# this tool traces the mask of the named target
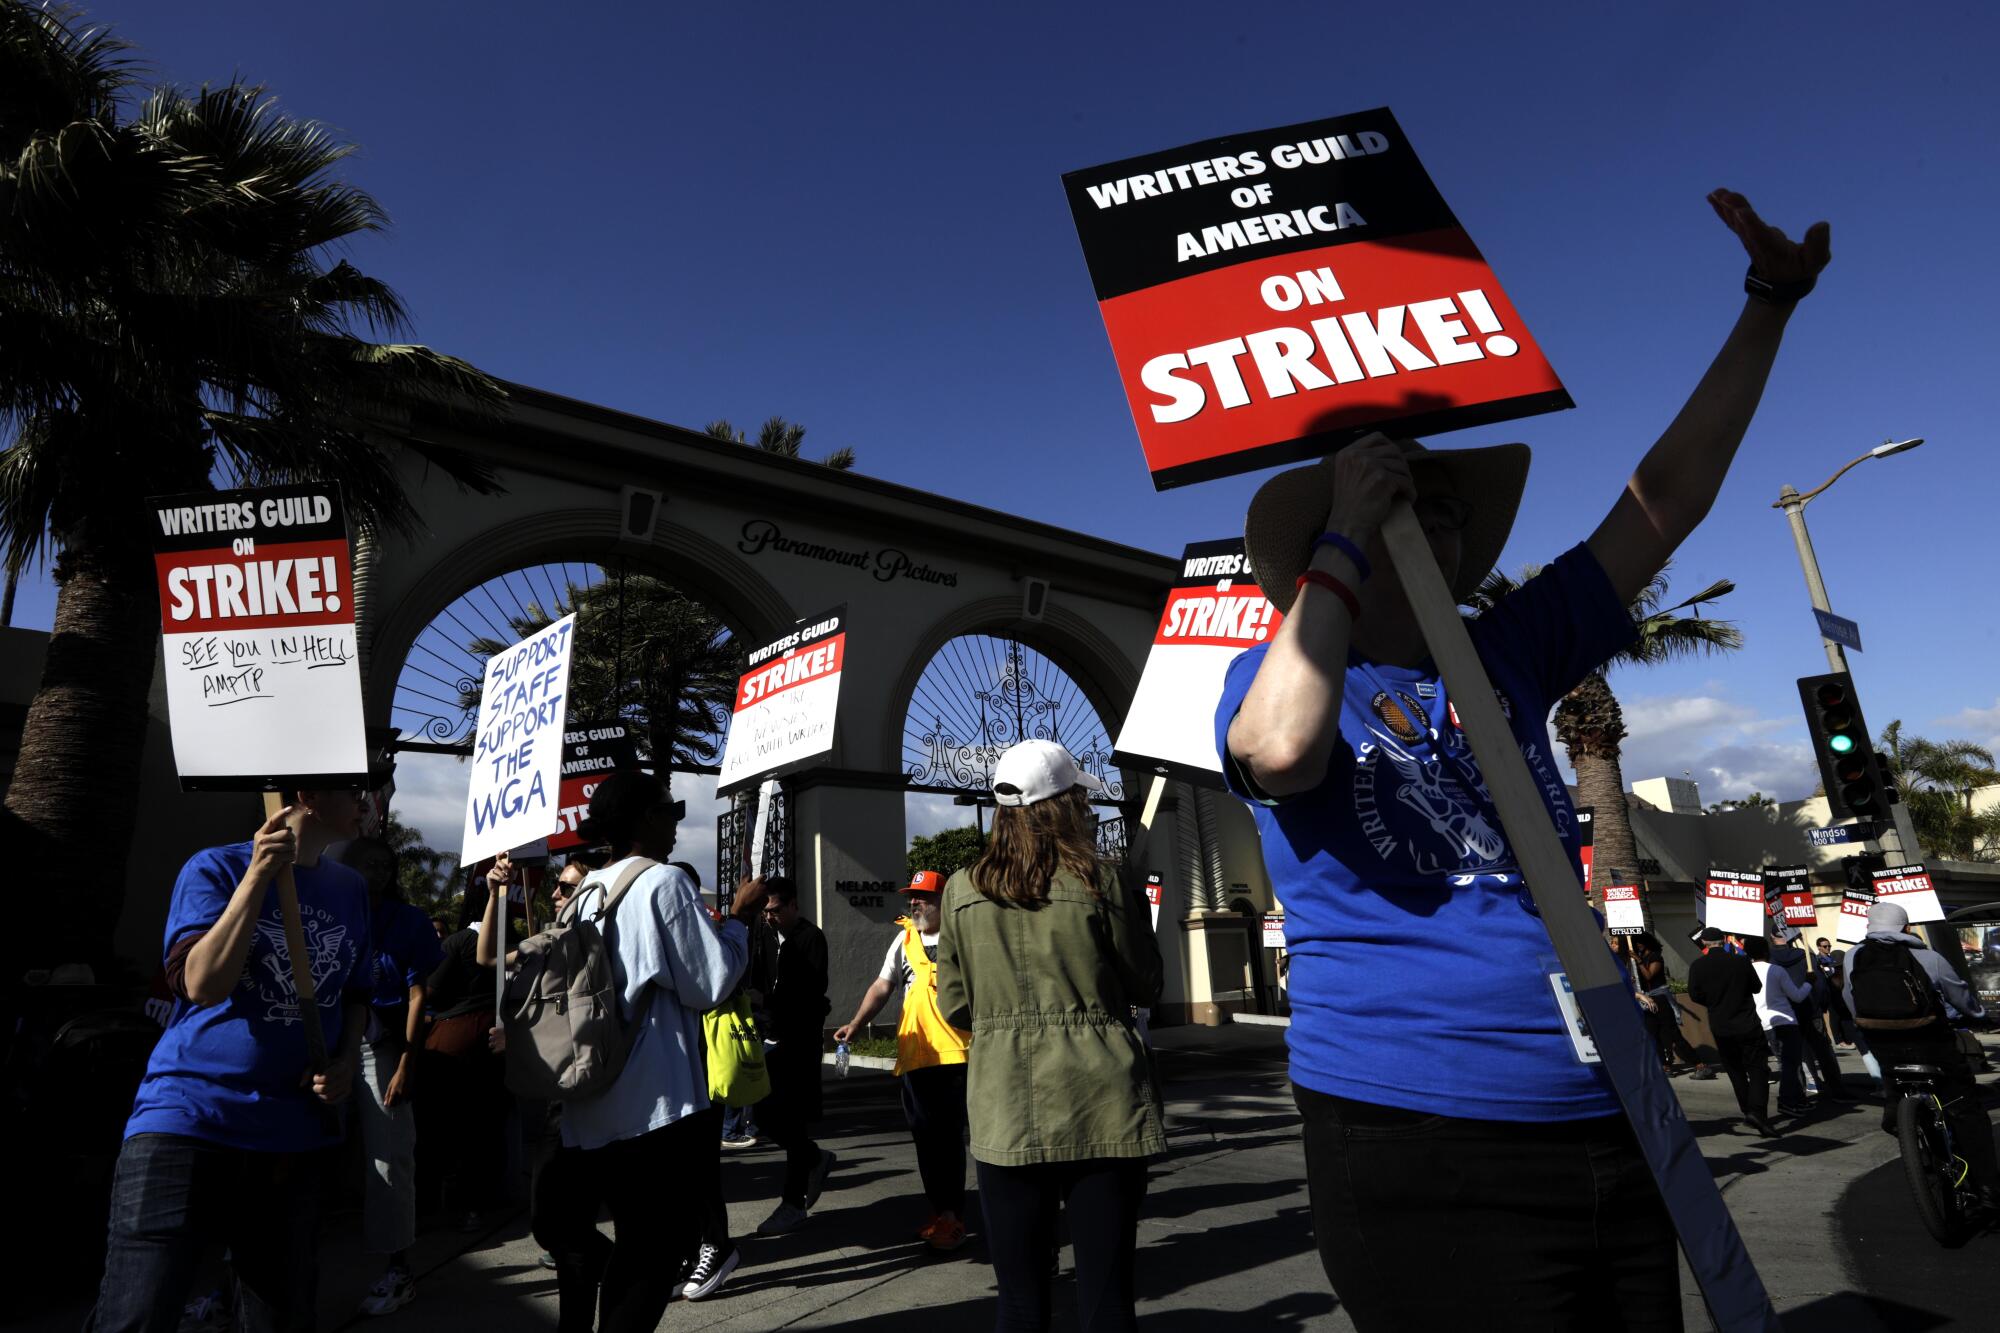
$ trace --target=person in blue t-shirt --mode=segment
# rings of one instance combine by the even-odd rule
[[[227,1244],[238,1283],[236,1327],[245,1333],[312,1328],[316,1295],[317,1151],[339,1143],[342,1128],[333,1107],[349,1093],[365,1028],[372,968],[364,967],[371,927],[362,876],[322,855],[329,843],[356,836],[364,809],[359,791],[305,791],[261,826],[251,841],[198,852],[183,866],[173,891],[164,943],[172,1012],[139,1088],[112,1184],[105,1272],[90,1327],[98,1332],[176,1329],[204,1245]],[[278,896],[271,889],[286,866],[293,867],[310,973],[331,1062],[312,1073]]]
[[[1215,714],[1217,745],[1231,789],[1253,804],[1274,892],[1286,907],[1292,1080],[1302,1116],[1316,1242],[1333,1287],[1359,1330],[1453,1327],[1472,1317],[1483,1327],[1611,1327],[1629,1310],[1662,1327],[1679,1327],[1675,1231],[1593,1049],[1565,1016],[1566,979],[1522,879],[1486,783],[1378,534],[1392,503],[1410,501],[1455,597],[1468,602],[1501,554],[1526,480],[1526,445],[1435,452],[1377,434],[1265,484],[1250,506],[1245,541],[1259,586],[1287,616],[1275,636],[1233,662]],[[1575,857],[1578,825],[1546,729],[1550,708],[1634,637],[1629,607],[1711,506],[1755,409],[1791,313],[1828,259],[1828,228],[1817,223],[1798,244],[1760,220],[1741,195],[1717,190],[1709,202],[1751,255],[1750,298],[1712,365],[1590,537],[1470,622],[1470,632],[1555,827]]]
[[[340,850],[338,860],[361,874],[369,891],[370,943],[363,965],[370,995],[366,1037],[360,1052],[358,1114],[368,1167],[363,1191],[363,1250],[386,1258],[385,1269],[361,1302],[362,1313],[385,1316],[409,1302],[416,1294],[407,1250],[414,1243],[417,1206],[415,1171],[417,1123],[411,1099],[430,973],[443,961],[443,949],[425,913],[402,900],[398,884],[400,859],[394,848],[378,837],[356,838]]]

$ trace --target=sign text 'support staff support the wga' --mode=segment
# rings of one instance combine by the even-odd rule
[[[1487,423],[1573,406],[1571,400],[1487,264],[1423,168],[1395,118],[1384,108],[1317,122],[1222,138],[1067,174],[1064,184],[1119,372],[1155,485],[1173,486],[1326,453],[1330,437],[1352,439],[1372,428],[1413,435]]]
[[[544,840],[557,828],[570,668],[574,645],[575,616],[568,616],[489,658],[483,681],[480,711],[475,732],[461,859],[468,866],[505,850]]]
[[[368,768],[347,539],[338,489],[325,484],[165,496],[148,501],[162,617],[165,681],[176,764],[184,788],[191,790],[260,790],[303,785],[297,779],[312,778],[325,785],[364,785]]]
[[[717,793],[724,796],[764,779],[824,761],[834,744],[841,679],[846,660],[847,640],[844,605],[803,621],[796,630],[750,650],[747,669],[739,679],[731,724],[720,768]]]

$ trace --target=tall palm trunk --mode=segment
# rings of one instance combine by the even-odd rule
[[[28,708],[16,767],[4,804],[23,826],[29,844],[14,865],[59,867],[67,885],[63,900],[40,929],[23,933],[20,945],[39,961],[106,960],[122,903],[127,865],[136,819],[148,703],[158,641],[158,605],[151,559],[140,541],[139,515],[121,505],[76,522],[60,538],[53,574],[57,589],[54,623],[39,687]],[[163,894],[177,866],[158,867]]]
[[[1638,857],[1625,797],[1619,746],[1627,735],[1621,708],[1603,672],[1589,676],[1558,704],[1555,714],[1556,734],[1568,753],[1577,776],[1579,804],[1593,810],[1593,872],[1588,892],[1593,906],[1602,907],[1602,889],[1610,882],[1613,869],[1637,876]]]

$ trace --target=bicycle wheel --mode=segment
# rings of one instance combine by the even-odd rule
[[[1954,1162],[1942,1160],[1942,1135],[1933,1120],[1941,1113],[1928,1092],[1901,1096],[1896,1110],[1897,1134],[1905,1175],[1925,1229],[1941,1244],[1952,1245],[1960,1239],[1960,1221],[1955,1183],[1950,1177]]]

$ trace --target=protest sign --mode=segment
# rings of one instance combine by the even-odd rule
[[[1594,869],[1594,808],[1580,807],[1575,811],[1579,840],[1579,867],[1582,885],[1587,895],[1591,888]]]
[[[1604,910],[1608,932],[1617,935],[1634,935],[1646,932],[1645,905],[1638,885],[1607,885],[1604,891]]]
[[[1810,883],[1810,868],[1803,865],[1766,867],[1764,871],[1765,896],[1767,912],[1773,922],[1788,931],[1816,926],[1817,911]]]
[[[625,725],[616,724],[571,727],[565,732],[559,789],[557,829],[548,837],[547,847],[550,852],[570,850],[586,844],[577,827],[588,812],[589,802],[599,783],[612,772],[636,768],[636,747]]]
[[[1184,551],[1181,575],[1170,590],[1131,706],[1114,746],[1113,762],[1121,768],[1142,770],[1212,788],[1224,787],[1216,746],[1212,710],[1190,706],[1190,701],[1219,698],[1228,665],[1238,654],[1274,636],[1283,618],[1258,589],[1240,537],[1189,544]]]
[[[1709,869],[1704,892],[1706,924],[1727,934],[1761,938],[1767,933],[1762,874],[1720,869]]]
[[[569,674],[574,645],[575,618],[572,614],[489,658],[483,679],[460,859],[468,865],[520,845],[543,840],[557,827]]]
[[[1872,872],[1873,888],[1878,901],[1892,902],[1906,909],[1911,924],[1944,921],[1946,914],[1931,878],[1922,865],[1911,864],[1877,869]]]
[[[1155,485],[1164,488],[1320,455],[1373,428],[1406,435],[1477,425],[1570,407],[1572,401],[1485,261],[1431,180],[1391,112],[1384,109],[1223,138],[1069,173],[1063,181],[1116,363]]]
[[[717,795],[724,796],[768,778],[824,761],[834,744],[841,676],[846,660],[845,605],[802,621],[797,629],[748,652],[748,669],[739,679],[731,724],[720,768]]]
[[[1857,943],[1864,939],[1867,933],[1867,916],[1876,899],[1871,892],[1850,887],[1844,891],[1837,927],[1837,939],[1839,943],[1850,944]]]
[[[1155,872],[1147,875],[1144,890],[1150,911],[1150,922],[1153,929],[1157,932],[1163,894],[1163,877]]]
[[[367,786],[368,761],[345,520],[336,486],[312,484],[152,498],[148,503],[161,607],[166,691],[176,765],[185,790],[271,790],[304,786]]]
[[[1262,948],[1283,949],[1287,947],[1285,932],[1285,916],[1281,913],[1266,913],[1262,916],[1261,935]]]

